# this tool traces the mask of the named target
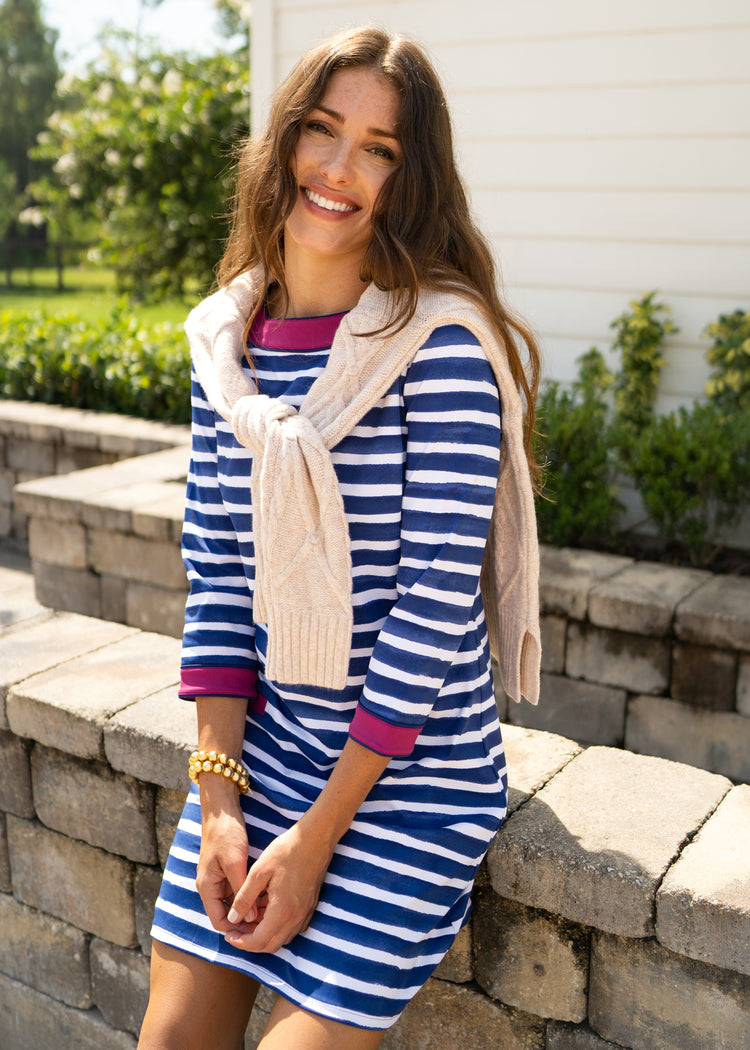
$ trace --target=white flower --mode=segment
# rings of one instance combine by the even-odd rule
[[[66,153],[58,157],[52,169],[59,175],[63,176],[72,174],[75,170],[76,166],[76,161],[74,153]]]
[[[231,8],[242,17],[244,21],[249,23],[251,15],[252,4],[251,0],[227,0],[228,6]],[[218,7],[218,4],[213,5]]]
[[[57,92],[62,95],[69,93],[72,89],[75,83],[76,79],[75,75],[70,72],[66,72],[57,83]]]
[[[105,163],[111,166],[115,166],[119,164],[121,160],[121,155],[119,151],[109,148],[111,149],[106,150],[104,156]]]
[[[132,163],[133,167],[139,170],[143,170],[145,166],[145,158],[143,154],[138,154],[133,158]]]
[[[45,216],[39,207],[27,207],[18,215],[18,221],[24,225],[40,227],[45,224]]]
[[[162,88],[165,95],[172,95],[177,93],[182,89],[183,83],[183,76],[176,70],[168,70],[164,76],[162,82]]]
[[[111,82],[104,80],[100,85],[94,95],[97,101],[103,105],[107,105],[111,99],[113,92],[113,88]]]
[[[82,187],[78,183],[74,183],[68,187],[68,192],[70,197],[75,200],[81,199],[83,195]]]

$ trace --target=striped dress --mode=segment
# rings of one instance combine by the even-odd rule
[[[459,326],[437,328],[393,385],[331,453],[351,534],[354,626],[347,685],[340,691],[288,685],[265,678],[266,630],[252,619],[254,556],[249,484],[252,454],[236,441],[230,427],[209,405],[198,382],[193,383],[193,452],[188,485],[183,551],[190,582],[183,650],[181,696],[230,695],[249,698],[243,758],[252,775],[253,793],[242,798],[252,859],[296,821],[318,796],[348,737],[392,759],[335,850],[310,927],[274,954],[234,950],[210,925],[194,885],[201,832],[198,789],[191,789],[168,859],[151,933],[157,940],[246,973],[309,1011],[363,1028],[389,1028],[441,959],[469,915],[474,874],[506,813],[506,770],[490,670],[489,650],[479,587],[479,572],[493,504],[500,449],[499,399],[492,372],[475,337]],[[260,391],[298,406],[324,366],[341,316],[273,321],[262,315],[251,330],[252,355]]]

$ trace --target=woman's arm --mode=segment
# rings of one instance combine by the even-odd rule
[[[199,776],[202,829],[201,847],[196,884],[208,917],[215,929],[225,933],[233,928],[226,917],[232,902],[247,876],[248,840],[237,787],[231,780],[210,773]],[[236,759],[241,758],[247,701],[233,697],[198,697],[196,701],[198,721],[199,748],[208,751],[214,750]]]
[[[244,950],[274,952],[309,925],[317,904],[321,886],[337,843],[351,824],[357,812],[390,760],[349,739],[345,745],[328,781],[315,802],[294,826],[274,840],[254,863],[226,918],[236,926],[225,935],[229,943]]]

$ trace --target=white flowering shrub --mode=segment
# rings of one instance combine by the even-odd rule
[[[230,154],[248,130],[249,80],[245,56],[221,55],[198,59],[182,54],[155,53],[137,58],[123,52],[123,38],[118,36],[82,77],[66,76],[58,86],[60,102],[38,142],[35,155],[52,163],[52,176],[34,186],[35,198],[56,231],[63,236],[84,221],[101,230],[95,257],[115,270],[119,290],[141,299],[155,299],[182,294],[187,281],[196,281],[201,289],[209,288],[226,232],[224,213],[231,180]]]

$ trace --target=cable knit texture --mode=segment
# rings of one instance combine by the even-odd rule
[[[262,289],[257,272],[245,273],[198,305],[185,321],[195,369],[209,403],[231,424],[237,440],[253,452],[251,483],[256,560],[255,621],[268,624],[267,676],[276,681],[341,690],[346,681],[352,635],[351,564],[348,529],[343,504],[329,453],[387,391],[437,326],[461,324],[477,337],[492,367],[500,394],[503,432],[497,490],[482,570],[481,585],[492,655],[497,657],[506,694],[538,703],[541,650],[538,617],[539,558],[533,496],[523,442],[523,406],[504,351],[474,305],[459,294],[423,290],[414,317],[402,331],[375,336],[365,334],[381,327],[393,312],[393,297],[370,284],[354,309],[343,318],[332,345],[327,366],[313,384],[299,410],[259,393],[244,366],[243,329]]]

